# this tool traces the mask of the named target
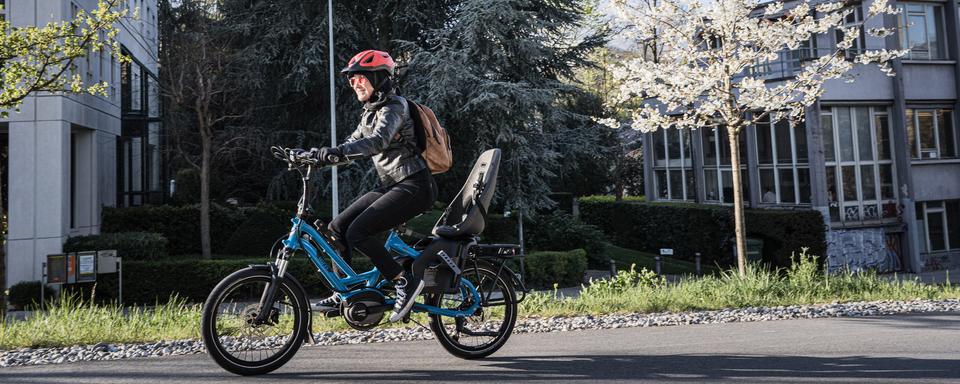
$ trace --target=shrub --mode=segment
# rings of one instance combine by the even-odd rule
[[[582,248],[573,251],[563,252],[548,251],[531,253],[526,256],[525,263],[525,283],[528,288],[551,288],[555,285],[562,287],[577,286],[581,284],[587,265],[587,258],[586,253]],[[519,268],[514,270],[519,273]]]
[[[126,232],[133,231],[161,233],[168,241],[167,251],[171,254],[201,254],[199,209],[199,205],[189,205],[187,206],[151,206],[118,208],[104,207],[103,211],[102,232],[107,233]],[[211,234],[212,247],[215,253],[224,246],[229,238],[243,222],[245,218],[240,210],[227,208],[214,204],[210,208]]]
[[[605,251],[605,239],[603,233],[595,226],[584,223],[575,217],[562,211],[556,211],[550,214],[541,215],[530,222],[525,222],[525,234],[526,245],[531,249],[541,251],[567,251],[575,249],[585,249],[587,258],[588,266],[592,268],[607,268],[609,264]]]
[[[145,232],[121,232],[119,233],[105,233],[98,235],[81,236],[68,238],[64,246],[64,252],[74,252],[116,249],[121,257],[137,260],[153,260],[165,258],[167,254],[166,248],[168,240],[159,233]]]
[[[291,228],[290,220],[291,214],[287,211],[269,206],[258,206],[257,208],[247,210],[244,215],[246,219],[239,225],[221,248],[217,249],[218,253],[222,252],[227,254],[257,256],[266,256],[277,239],[287,234]]]
[[[125,304],[151,304],[167,300],[172,294],[191,302],[203,302],[218,282],[231,273],[252,264],[264,264],[272,259],[260,258],[208,260],[184,259],[153,261],[124,261],[122,266],[123,272],[123,298]],[[321,276],[314,266],[305,255],[297,254],[291,261],[287,270],[304,285],[308,294],[317,296],[327,294],[328,290],[321,280]],[[108,302],[117,298],[117,274],[107,274],[98,276],[96,299],[100,302]],[[361,256],[354,259],[352,265],[356,271],[361,272],[371,269],[372,265],[367,258]],[[92,285],[87,284],[78,286],[81,297],[89,297]]]
[[[18,309],[33,309],[39,303],[41,291],[41,281],[24,281],[13,285],[8,289],[9,304]],[[44,302],[53,298],[54,292],[47,288],[44,292]]]
[[[613,202],[605,198],[590,197],[580,200],[581,221],[598,226],[613,243],[623,247],[655,253],[660,248],[674,248],[674,257],[683,260],[693,260],[695,252],[700,252],[706,264],[734,265],[733,250],[734,227],[732,207],[708,205],[667,203]],[[792,253],[797,252],[803,247],[809,247],[812,254],[824,254],[826,249],[824,222],[819,212],[811,210],[794,211],[749,209],[745,211],[747,237],[765,240],[762,252],[764,261],[779,267],[789,266]]]

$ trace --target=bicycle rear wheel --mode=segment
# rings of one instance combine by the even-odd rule
[[[430,327],[438,342],[450,353],[463,359],[476,359],[488,356],[504,345],[514,328],[517,316],[517,306],[515,293],[512,281],[509,277],[497,274],[491,267],[484,265],[466,267],[461,276],[475,285],[481,297],[480,307],[473,315],[466,317],[447,317],[434,314],[430,314]],[[431,305],[439,307],[459,310],[469,308],[475,300],[465,288],[461,288],[459,293],[441,295],[437,294],[428,296],[426,301]]]
[[[260,299],[271,280],[270,270],[247,268],[235,272],[222,280],[209,295],[204,305],[201,324],[203,341],[209,354],[218,365],[230,372],[241,375],[255,375],[268,373],[282,366],[293,356],[303,343],[309,324],[308,302],[296,284],[288,277],[284,278],[277,290],[275,302],[264,324],[255,324]]]

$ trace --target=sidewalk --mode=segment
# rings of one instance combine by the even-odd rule
[[[955,284],[960,284],[960,269],[953,269],[951,270],[945,270],[929,272],[915,273],[899,273],[885,275],[892,279],[896,278],[902,281],[905,280],[911,280],[919,278],[921,282],[928,284],[942,284],[946,283]]]

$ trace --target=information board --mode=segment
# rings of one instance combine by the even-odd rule
[[[56,254],[52,255],[48,255],[46,264],[47,270],[47,284],[63,284],[67,282],[67,257],[63,254]]]
[[[77,253],[77,269],[76,282],[80,283],[85,282],[92,282],[96,281],[97,268],[96,259],[97,253],[92,251],[88,252],[81,252]]]
[[[97,273],[117,273],[117,250],[102,250],[97,252]]]

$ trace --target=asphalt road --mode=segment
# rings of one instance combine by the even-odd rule
[[[500,352],[484,360],[466,361],[452,357],[433,341],[303,348],[286,366],[271,374],[250,378],[238,377],[221,370],[205,355],[198,355],[26,367],[0,368],[0,383],[206,383],[429,382],[435,383],[468,382],[552,383],[593,381],[658,383],[665,382],[839,382],[960,383],[960,314],[939,313],[867,318],[843,318],[645,328],[515,335]]]

